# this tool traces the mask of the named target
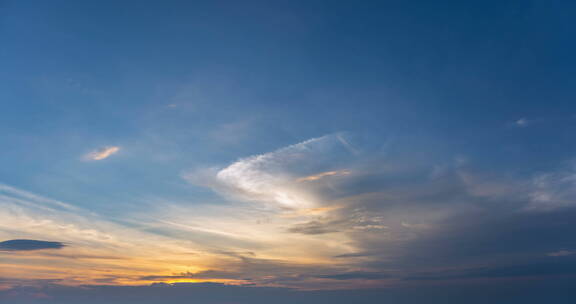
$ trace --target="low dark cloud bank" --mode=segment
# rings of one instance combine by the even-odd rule
[[[102,304],[158,304],[163,303],[234,304],[291,304],[295,303],[312,304],[328,303],[332,304],[357,303],[409,304],[424,303],[434,304],[459,303],[482,304],[486,303],[501,304],[519,303],[526,304],[553,303],[557,304],[572,303],[574,298],[572,288],[576,280],[569,278],[562,278],[557,280],[512,282],[480,282],[473,285],[457,284],[450,286],[439,286],[432,284],[385,289],[318,291],[300,291],[283,288],[276,288],[245,286],[228,286],[210,283],[194,284],[157,284],[150,286],[96,286],[66,287],[54,285],[41,288],[23,287],[0,291],[0,302],[14,304]]]
[[[47,249],[60,249],[66,246],[60,242],[42,241],[38,240],[18,239],[14,240],[9,240],[0,242],[0,251],[29,251]]]

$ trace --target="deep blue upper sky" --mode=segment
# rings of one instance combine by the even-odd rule
[[[575,46],[572,13],[575,5],[566,1],[364,1],[352,4],[348,1],[154,1],[78,1],[7,1],[2,5],[0,95],[2,101],[3,161],[2,180],[47,192],[29,179],[32,167],[37,178],[78,173],[69,160],[80,151],[102,143],[132,143],[147,151],[163,148],[143,142],[150,137],[161,137],[179,147],[172,165],[178,168],[184,163],[228,161],[327,133],[346,131],[382,137],[432,137],[452,152],[470,155],[485,166],[540,169],[571,157],[574,152],[572,135],[575,130],[573,75]],[[214,142],[205,135],[223,124],[240,123],[248,119],[254,128],[232,150]],[[166,164],[152,163],[144,152],[127,169],[144,166],[155,172],[168,170]],[[533,121],[534,128],[515,129],[508,127],[521,118]],[[172,103],[179,108],[166,108]]]

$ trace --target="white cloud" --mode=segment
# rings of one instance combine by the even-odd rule
[[[116,146],[108,146],[101,148],[91,152],[85,155],[84,158],[86,160],[93,160],[91,161],[101,160],[105,159],[116,153],[120,150],[120,147]]]
[[[271,204],[281,208],[293,209],[318,207],[320,203],[318,198],[313,189],[304,185],[298,181],[312,180],[331,175],[345,175],[349,171],[341,170],[334,170],[310,176],[300,180],[296,176],[302,176],[301,171],[307,173],[312,170],[318,172],[315,167],[320,166],[324,160],[338,154],[340,149],[340,153],[350,154],[341,142],[338,135],[328,135],[321,137],[315,138],[268,153],[241,159],[222,169],[216,170],[203,175],[195,172],[186,176],[189,181],[209,187],[218,192],[240,200]],[[208,179],[208,184],[204,181]]]

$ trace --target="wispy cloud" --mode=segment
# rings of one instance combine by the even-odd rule
[[[272,152],[241,159],[224,168],[205,172],[192,172],[186,175],[187,179],[196,184],[201,184],[227,196],[242,200],[272,204],[278,207],[295,209],[319,207],[320,202],[313,188],[307,188],[296,181],[310,181],[333,175],[344,175],[350,173],[346,170],[326,172],[309,176],[299,180],[297,177],[303,172],[316,171],[324,166],[333,166],[330,157],[335,157],[339,154],[350,155],[347,149],[340,141],[340,135],[329,135],[311,139]]]
[[[314,181],[319,180],[325,177],[334,176],[342,176],[347,175],[351,173],[349,170],[340,170],[336,171],[329,171],[316,174],[296,179],[299,182]]]
[[[0,265],[3,277],[12,278],[16,283],[20,279],[49,280],[64,280],[68,284],[93,284],[106,279],[115,284],[122,284],[139,282],[139,277],[152,274],[163,274],[169,269],[182,269],[182,271],[202,271],[211,255],[194,256],[190,253],[198,249],[191,246],[189,241],[172,236],[135,229],[129,224],[119,220],[111,221],[89,211],[0,184],[0,239],[9,240],[0,244]],[[187,267],[188,262],[199,266]],[[59,249],[57,253],[53,251],[40,249]],[[41,241],[37,240],[58,240],[58,242]],[[147,222],[139,222],[141,226]],[[188,261],[183,264],[182,259]]]
[[[568,256],[576,254],[576,251],[570,250],[558,250],[560,251],[551,252],[547,254],[548,256],[555,257],[561,257]]]
[[[163,204],[145,214],[131,215],[128,221],[118,219],[108,220],[91,212],[7,186],[0,185],[0,239],[26,239],[25,243],[10,241],[2,245],[6,250],[0,250],[0,266],[3,278],[9,278],[10,282],[0,284],[0,289],[28,282],[52,281],[57,280],[69,285],[104,284],[122,285],[129,284],[146,284],[156,282],[220,282],[230,284],[240,284],[247,283],[272,286],[289,285],[302,288],[305,277],[295,280],[292,276],[318,270],[330,273],[335,266],[327,264],[324,257],[343,251],[337,237],[325,237],[320,241],[305,235],[286,233],[282,228],[299,219],[287,218],[265,211],[232,205],[220,207],[191,208],[186,205],[172,206]],[[38,243],[37,239],[55,240],[67,245],[56,252],[42,249],[55,248],[57,244]],[[195,276],[180,276],[173,273],[193,273]],[[24,250],[32,247],[39,250]]]
[[[548,172],[536,175],[531,182],[530,197],[530,202],[525,208],[525,210],[532,211],[550,211],[562,208],[570,207],[576,205],[575,196],[576,198],[576,166],[573,165],[566,169]]]
[[[94,161],[101,160],[105,159],[116,153],[120,150],[120,147],[116,146],[106,146],[91,152],[82,157],[86,160]]]

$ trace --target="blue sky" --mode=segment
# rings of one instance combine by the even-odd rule
[[[396,288],[467,285],[473,293],[505,281],[518,286],[527,279],[569,282],[576,274],[576,244],[570,237],[575,216],[575,150],[576,112],[573,70],[576,66],[573,17],[576,4],[565,1],[193,1],[0,1],[0,237],[0,265],[9,271],[0,275],[0,291],[37,289],[70,294],[76,285],[88,285],[105,294],[104,284],[115,286],[205,282],[230,285],[323,290]],[[33,250],[11,248],[12,240],[29,240]]]

